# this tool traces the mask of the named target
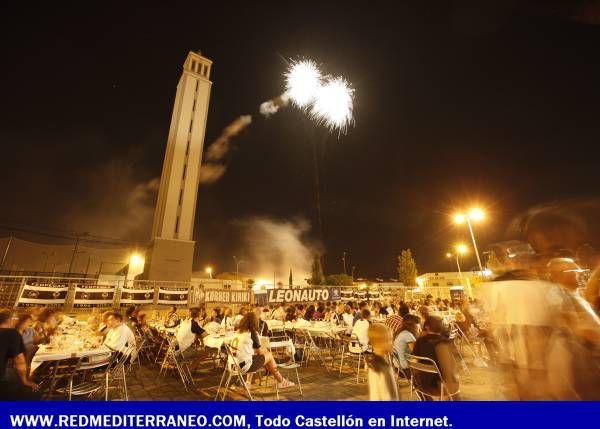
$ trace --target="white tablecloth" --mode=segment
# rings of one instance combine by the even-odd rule
[[[229,332],[225,334],[211,334],[203,338],[203,344],[207,347],[211,348],[220,349],[222,345],[226,342],[230,342],[235,336],[235,332]],[[260,336],[259,338],[262,346],[268,347],[269,341],[269,337]]]
[[[102,345],[96,348],[83,349],[78,347],[69,346],[65,346],[59,349],[58,347],[50,347],[46,345],[41,345],[32,360],[30,371],[32,374],[43,362],[54,361],[77,357],[89,357],[91,362],[96,361],[103,361],[109,359],[111,352],[106,346]]]

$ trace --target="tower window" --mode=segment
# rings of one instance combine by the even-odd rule
[[[195,60],[192,60],[191,63],[191,70],[195,71],[196,69],[196,67],[197,65]]]
[[[191,133],[193,126],[193,118],[190,122],[190,126],[189,131]]]
[[[196,104],[196,99],[193,100],[192,112],[195,112]]]
[[[179,206],[183,205],[182,204],[183,193],[183,189],[184,188],[180,189],[179,200]]]
[[[175,231],[176,235],[178,233],[179,227],[179,221],[180,219],[179,214],[176,218]]]
[[[187,156],[189,153],[190,144],[189,135],[188,138],[186,148],[186,152],[185,152]]]
[[[182,181],[183,180],[185,180],[186,176],[186,174],[187,164],[184,164],[183,171]]]

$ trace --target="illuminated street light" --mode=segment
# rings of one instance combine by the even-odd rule
[[[476,256],[479,268],[481,274],[483,271],[483,269],[472,225],[472,221],[480,221],[484,219],[485,215],[484,211],[481,208],[475,207],[470,209],[467,215],[462,213],[458,213],[454,215],[454,222],[457,224],[467,223],[470,233],[475,251]]]
[[[463,214],[462,214],[459,213],[454,215],[454,222],[457,224],[461,224],[466,221],[466,216]]]
[[[140,255],[136,253],[135,253],[130,256],[130,263],[129,261],[130,267],[143,267],[145,261],[143,257]]]
[[[455,246],[456,253],[461,255],[464,254],[468,253],[468,246],[463,243],[460,243]]]
[[[210,267],[206,267],[205,272],[210,276],[208,277],[212,279],[212,275],[213,269]]]
[[[470,220],[479,221],[483,220],[485,216],[485,214],[481,208],[475,207],[476,208],[472,208],[469,212],[469,216],[468,216]]]
[[[454,254],[449,252],[445,254],[447,258],[455,257],[456,262],[460,280],[461,278],[461,283],[463,283],[462,271],[460,265],[459,259],[459,255],[463,255],[467,253],[469,249],[467,245],[463,243],[459,243],[454,246],[455,252]]]

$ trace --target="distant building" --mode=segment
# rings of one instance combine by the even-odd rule
[[[435,297],[449,295],[450,288],[461,286],[464,288],[464,292],[468,297],[473,297],[473,285],[478,283],[483,280],[479,273],[480,272],[465,271],[460,273],[456,272],[425,273],[417,277],[417,283],[418,287],[415,291],[423,291],[423,293],[438,292],[436,293],[430,293]]]

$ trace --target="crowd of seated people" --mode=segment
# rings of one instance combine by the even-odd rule
[[[459,386],[455,356],[456,352],[449,327],[459,331],[465,341],[476,340],[486,345],[491,360],[500,353],[495,337],[499,335],[489,318],[490,307],[477,300],[466,297],[454,300],[428,297],[403,301],[359,301],[284,303],[265,305],[249,304],[241,306],[236,314],[232,308],[193,308],[186,315],[174,305],[163,319],[164,327],[175,329],[179,352],[184,359],[193,361],[198,355],[198,346],[207,335],[225,331],[237,331],[236,338],[243,348],[239,363],[246,368],[266,367],[282,385],[288,384],[275,371],[268,353],[260,353],[259,337],[269,335],[269,320],[289,322],[298,327],[327,322],[342,326],[343,335],[357,337],[363,353],[371,354],[374,349],[369,336],[370,329],[377,339],[379,351],[389,349],[383,343],[388,337],[381,328],[371,329],[374,325],[382,325],[389,334],[389,348],[400,373],[411,378],[408,355],[427,357],[435,363],[449,392],[458,392]],[[597,362],[599,322],[587,290],[582,292],[578,275],[583,270],[570,258],[552,258],[537,273],[524,276],[515,270],[500,275],[494,282],[531,282],[533,286],[547,285],[552,299],[543,306],[546,315],[555,315],[553,333],[562,332],[562,338],[553,335],[527,345],[537,347],[536,356],[541,361],[546,351],[555,351],[551,345],[557,342],[571,353],[577,349],[589,366],[590,380],[596,380],[593,367]],[[8,367],[14,375],[1,378],[2,389],[20,394],[35,394],[32,383],[20,375],[21,356],[27,367],[40,344],[48,343],[66,324],[73,323],[72,319],[51,308],[34,308],[21,314],[4,313],[1,333],[6,336],[0,370],[5,374]],[[161,335],[139,308],[131,306],[123,314],[118,310],[110,310],[88,317],[88,328],[103,339],[103,345],[117,351],[136,344],[136,335],[140,335],[157,349],[163,342]],[[566,395],[565,380],[558,380],[555,372],[544,381],[549,397],[570,399],[593,396],[586,384],[585,376],[566,375],[561,378],[570,378],[569,392],[576,392],[572,398]],[[549,353],[547,365],[566,371],[573,371],[558,354]],[[434,392],[439,389],[439,379],[420,375],[419,383]],[[504,313],[510,315],[517,302],[511,301],[502,303]],[[600,271],[595,271],[588,279],[589,284],[600,284]],[[521,313],[524,317],[534,314],[534,308]],[[516,373],[517,379],[524,374]]]

